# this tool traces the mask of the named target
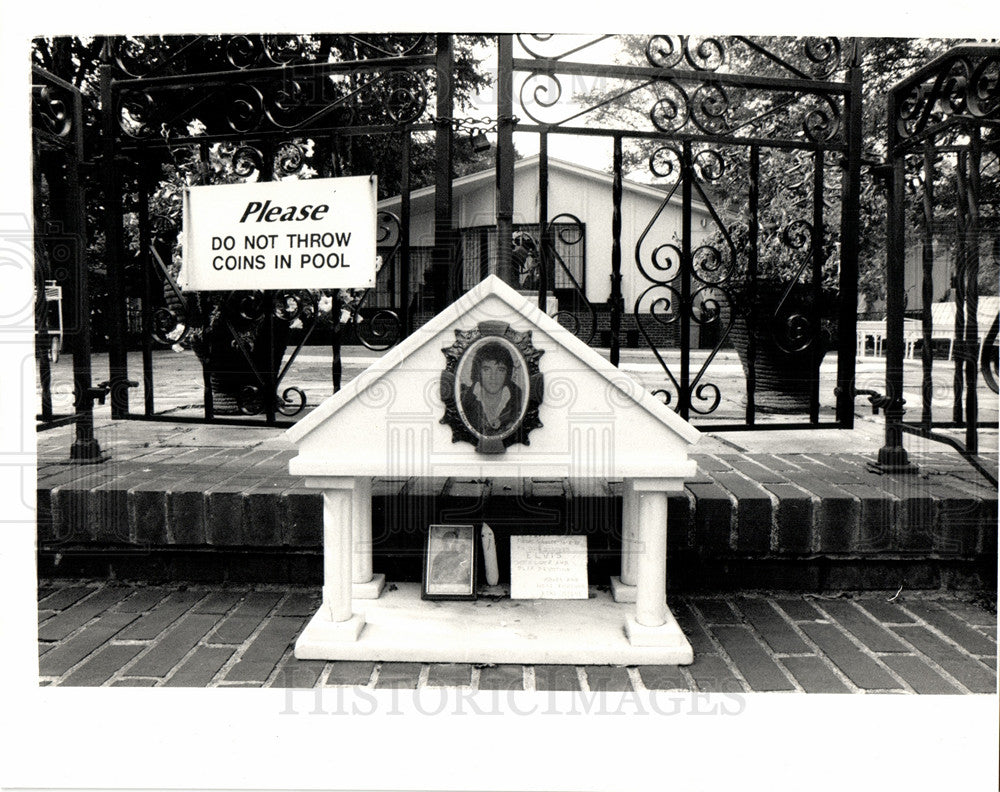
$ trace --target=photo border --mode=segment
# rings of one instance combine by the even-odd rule
[[[429,524],[424,545],[422,571],[421,598],[425,600],[446,601],[471,601],[477,599],[478,574],[478,531],[474,524]],[[466,594],[457,594],[435,593],[428,590],[431,541],[434,534],[452,530],[471,533],[470,584],[470,592]]]
[[[446,365],[440,376],[440,397],[445,406],[445,413],[440,422],[453,428],[452,442],[469,442],[480,453],[504,453],[509,446],[516,444],[530,445],[529,433],[543,425],[539,418],[539,407],[543,401],[544,379],[537,363],[545,351],[534,348],[531,330],[519,332],[503,321],[483,321],[471,330],[455,329],[455,341],[451,346],[441,349],[446,358]],[[485,437],[474,431],[466,422],[456,401],[456,383],[458,376],[458,367],[470,347],[486,337],[495,337],[505,340],[519,352],[527,368],[527,402],[522,418],[514,430],[501,437]]]
[[[526,416],[530,399],[530,375],[527,362],[522,352],[507,339],[503,337],[484,336],[471,344],[465,351],[457,363],[454,387],[454,400],[460,417],[466,427],[481,441],[502,441],[505,437],[518,431]],[[515,356],[523,376],[522,392],[518,418],[505,431],[488,435],[477,430],[469,421],[463,410],[460,398],[463,367],[472,365],[472,360],[479,349],[489,343],[496,343],[511,351],[513,356]]]

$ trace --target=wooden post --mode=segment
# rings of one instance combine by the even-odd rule
[[[344,622],[352,618],[352,513],[353,488],[326,489],[323,494],[324,538],[324,571],[323,602],[331,622]]]
[[[644,627],[658,627],[666,623],[666,553],[667,495],[665,491],[647,490],[638,492],[638,506],[639,518],[638,525],[639,551],[637,561],[636,623]]]
[[[352,559],[352,580],[354,584],[370,582],[373,576],[372,559],[371,491],[372,485],[371,477],[360,477],[355,480],[352,501],[353,552]]]
[[[620,579],[622,584],[629,586],[636,586],[637,564],[638,521],[639,515],[637,494],[632,480],[624,481],[622,520],[622,550]]]

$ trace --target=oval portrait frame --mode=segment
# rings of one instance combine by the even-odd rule
[[[518,348],[505,338],[494,336],[484,336],[476,341],[467,348],[457,363],[453,395],[459,415],[466,427],[481,440],[501,440],[518,429],[527,410],[529,395],[528,387],[529,377],[527,362]],[[476,359],[481,351],[493,345],[499,346],[510,354],[513,364],[509,376],[511,382],[517,390],[518,403],[514,419],[494,432],[484,432],[479,429],[468,414],[463,403],[462,394],[463,388],[467,388],[474,378],[470,368],[474,372]]]
[[[518,332],[503,322],[490,321],[479,323],[476,328],[469,330],[455,330],[455,343],[442,350],[446,358],[445,368],[440,377],[440,396],[446,408],[441,423],[452,427],[453,442],[469,442],[481,453],[504,453],[509,446],[519,443],[526,445],[530,444],[528,436],[533,429],[543,426],[538,417],[538,408],[542,401],[543,378],[538,368],[538,360],[544,352],[533,347],[531,331]],[[493,434],[486,434],[471,422],[462,403],[462,388],[469,385],[467,373],[473,364],[477,352],[492,342],[496,343],[509,352],[514,365],[511,371],[512,381],[521,391],[521,402],[516,418]],[[515,370],[520,372],[521,383],[516,383]]]

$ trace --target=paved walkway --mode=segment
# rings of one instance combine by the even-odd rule
[[[672,597],[671,606],[693,646],[696,661],[689,666],[594,667],[299,661],[292,656],[293,642],[319,604],[319,586],[151,585],[75,580],[42,580],[38,595],[40,685],[72,686],[243,687],[307,688],[337,686],[412,689],[443,686],[481,691],[500,690],[607,692],[657,690],[739,693],[752,692],[977,694],[996,693],[996,607],[950,596],[912,595],[908,592],[826,596],[786,594],[705,595]]]
[[[151,358],[156,414],[203,417],[203,372],[196,356],[190,351],[156,350]],[[717,353],[705,371],[702,383],[711,382],[720,388],[720,403],[713,413],[697,420],[700,426],[709,427],[714,422],[742,424],[745,418],[745,375],[735,351],[725,349]],[[331,366],[332,352],[328,347],[306,346],[296,358],[282,383],[283,387],[297,386],[307,393],[307,411],[332,394]],[[622,349],[620,367],[648,390],[673,389],[662,369],[648,349]],[[935,386],[933,408],[935,421],[951,421],[954,361],[935,360],[933,372]],[[52,369],[53,412],[64,415],[72,410],[72,356],[64,355]],[[919,420],[922,401],[923,368],[920,359],[906,359],[904,363],[904,393],[911,420]],[[837,354],[825,355],[820,371],[821,417],[822,421],[833,421],[834,389],[836,385]],[[876,357],[860,357],[856,363],[856,384],[859,389],[885,390],[885,359]],[[381,355],[359,346],[343,348],[343,382],[348,383]],[[979,376],[979,419],[982,423],[998,421],[1000,404],[997,397]],[[108,378],[108,357],[105,352],[93,355],[93,381],[97,383]],[[141,383],[144,376],[141,352],[129,352],[128,357],[129,378]],[[130,410],[138,415],[144,412],[144,390],[141,386],[130,390]],[[700,371],[708,356],[707,350],[692,350],[691,374]],[[680,371],[678,350],[660,350],[674,375]],[[858,397],[855,409],[861,419],[872,418],[866,397]],[[98,415],[108,412],[109,406],[95,408]],[[880,428],[885,425],[880,415],[873,423]],[[772,419],[758,414],[758,422],[765,423]],[[595,349],[607,358],[608,349]]]

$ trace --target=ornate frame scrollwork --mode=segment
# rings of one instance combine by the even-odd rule
[[[518,332],[502,321],[483,321],[471,330],[455,330],[455,342],[442,350],[446,358],[446,364],[440,378],[440,396],[445,406],[445,413],[440,422],[453,428],[452,442],[467,442],[473,444],[480,453],[504,453],[509,446],[518,443],[530,445],[529,436],[531,431],[542,426],[539,416],[539,407],[542,402],[544,387],[543,375],[539,370],[538,361],[545,351],[534,348],[531,331]],[[508,427],[494,435],[485,435],[469,424],[456,397],[465,356],[480,341],[491,337],[498,339],[503,346],[516,352],[520,359],[515,364],[521,363],[528,376],[522,398],[527,401],[519,418]]]

